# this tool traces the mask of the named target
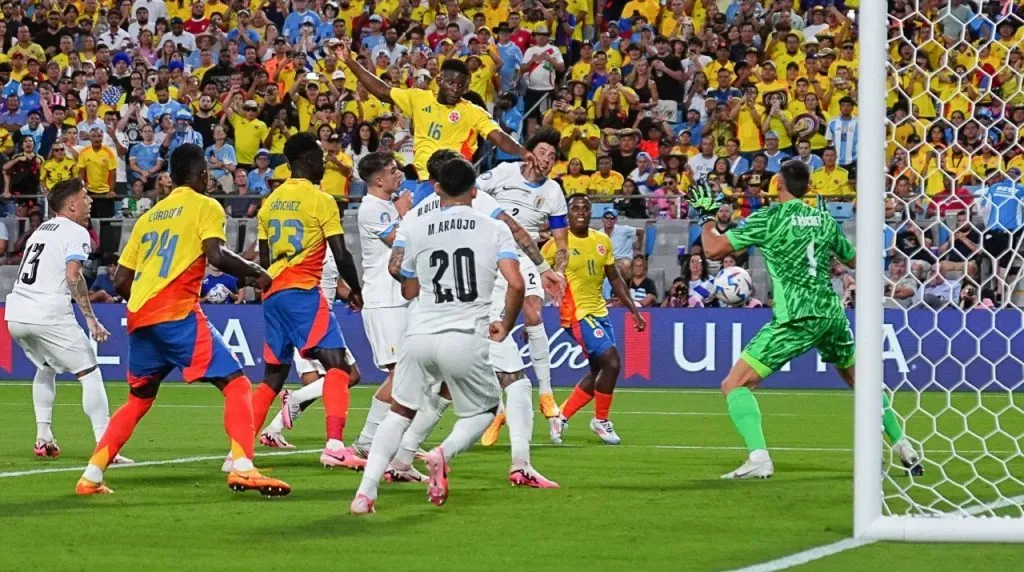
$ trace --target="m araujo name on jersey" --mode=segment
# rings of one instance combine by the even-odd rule
[[[1024,314],[1014,311],[975,310],[964,314],[954,309],[936,313],[929,310],[886,310],[882,352],[886,384],[893,386],[906,383],[918,388],[935,389],[993,387],[1024,378],[1024,364],[1005,356],[1024,354]],[[644,312],[649,329],[637,333],[623,309],[612,309],[609,318],[623,361],[621,387],[676,387],[717,388],[726,372],[738,358],[744,346],[771,317],[771,310],[745,309],[658,309]],[[262,311],[258,306],[204,305],[204,311],[250,376],[261,375],[264,333]],[[577,382],[588,366],[581,349],[560,326],[557,308],[545,308],[544,319],[548,331],[553,383],[567,387]],[[95,349],[106,379],[124,379],[128,345],[124,305],[98,304],[94,307],[100,321],[111,331],[111,340]],[[837,376],[815,353],[798,358],[772,376],[768,388],[842,388]],[[30,380],[36,369],[0,325],[0,380]],[[372,355],[360,318],[338,303],[335,307],[346,340],[357,359],[366,362]],[[364,367],[365,382],[379,383],[384,375],[373,367]],[[529,360],[528,347],[520,348],[522,356]],[[511,335],[518,340],[516,333],[523,326],[516,326]]]

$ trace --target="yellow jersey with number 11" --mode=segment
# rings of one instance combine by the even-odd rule
[[[414,88],[391,88],[389,96],[404,115],[411,118],[414,137],[414,164],[420,181],[428,180],[427,162],[434,152],[441,149],[450,149],[470,160],[476,148],[476,136],[485,138],[500,127],[487,111],[465,100],[453,106],[444,105],[439,102],[433,92]]]
[[[569,261],[565,273],[567,284],[566,292],[560,306],[561,322],[562,327],[570,327],[574,321],[582,320],[586,316],[603,317],[608,315],[607,306],[603,297],[603,285],[605,278],[605,266],[614,266],[614,257],[610,239],[605,233],[590,229],[586,238],[578,237],[570,231],[568,235],[568,245]],[[554,264],[555,244],[552,239],[542,248],[542,253],[549,264]]]

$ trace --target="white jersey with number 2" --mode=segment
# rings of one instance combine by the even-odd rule
[[[71,297],[66,278],[66,264],[74,259],[84,264],[91,250],[91,239],[86,229],[79,224],[65,217],[58,216],[38,226],[25,245],[23,257],[12,292],[6,297],[6,321],[45,325],[64,323],[75,324],[71,301]]]
[[[410,306],[407,336],[454,332],[486,334],[488,319],[495,282],[499,274],[497,262],[506,258],[518,260],[515,242],[507,226],[473,207],[461,205],[444,208],[434,208],[410,220],[403,220],[399,237],[405,249],[402,267],[402,276],[419,279],[420,291],[416,304]],[[451,348],[456,353],[460,348]]]
[[[477,180],[478,190],[492,196],[502,208],[527,230],[534,240],[538,240],[540,230],[554,218],[561,223],[551,224],[552,228],[563,228],[567,212],[565,196],[559,184],[555,180],[547,179],[536,185],[526,181],[522,174],[522,162],[502,163],[491,170],[480,175]]]

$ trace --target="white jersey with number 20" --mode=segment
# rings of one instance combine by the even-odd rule
[[[402,276],[418,279],[421,289],[416,303],[410,306],[407,335],[433,334],[451,331],[482,334],[486,333],[494,285],[498,275],[498,261],[505,258],[519,260],[515,242],[507,226],[469,206],[454,206],[446,208],[436,208],[423,213],[411,220],[403,220],[398,238],[405,249],[402,267]]]
[[[67,263],[75,259],[84,264],[91,250],[91,239],[86,229],[79,224],[67,218],[58,216],[42,224],[33,232],[26,245],[16,281],[12,291],[6,298],[6,321],[43,325],[63,323],[75,323],[66,276]]]

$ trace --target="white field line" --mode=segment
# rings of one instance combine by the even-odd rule
[[[780,558],[743,568],[734,570],[731,572],[774,572],[787,569],[804,564],[850,550],[873,544],[879,541],[853,538],[849,538],[834,543],[813,548],[799,552]],[[1019,505],[1024,503],[1024,495],[1020,495],[988,504],[978,504],[967,508],[962,512],[972,516],[991,510],[996,510],[1003,507]],[[959,513],[946,513],[953,517]]]
[[[155,461],[143,461],[128,465],[111,465],[108,469],[123,469],[154,466],[194,463],[210,461],[224,461],[225,454],[213,456],[202,456],[186,457]],[[4,472],[0,473],[0,478],[10,478],[44,474],[79,471],[83,470],[83,466],[67,466],[65,467],[56,467],[18,471]],[[258,457],[277,456],[287,456],[320,452],[322,449],[296,449],[296,450],[261,452]]]

